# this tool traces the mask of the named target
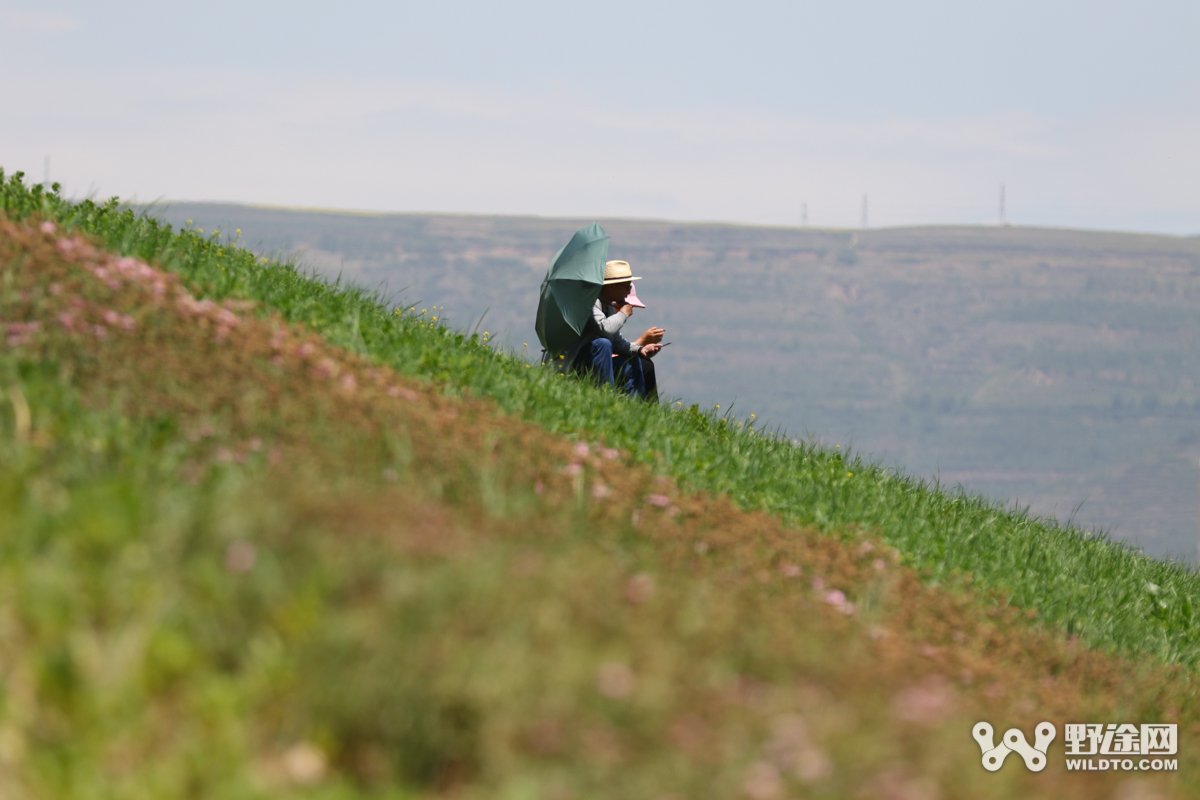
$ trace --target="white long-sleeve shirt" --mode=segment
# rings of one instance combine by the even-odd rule
[[[620,331],[629,317],[622,311],[610,305],[605,305],[598,299],[593,306],[592,320],[603,335],[612,341],[614,353],[625,356],[640,353],[641,345],[632,343],[621,336]],[[589,332],[585,326],[585,335]]]
[[[585,345],[598,338],[607,338],[613,343],[613,353],[623,356],[640,353],[641,345],[631,343],[620,334],[621,329],[629,318],[624,312],[610,305],[606,306],[598,299],[594,304],[591,317],[585,324],[583,333],[567,351],[562,359],[555,359],[555,363],[561,365],[560,369],[569,369]],[[548,353],[543,358],[548,361],[554,357]]]

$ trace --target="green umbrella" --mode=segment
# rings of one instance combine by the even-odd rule
[[[582,333],[603,285],[608,248],[609,237],[596,222],[577,231],[568,243],[556,256],[541,286],[535,326],[538,337],[549,358],[554,359],[566,352]]]

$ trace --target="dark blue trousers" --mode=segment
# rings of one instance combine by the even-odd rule
[[[580,355],[580,366],[594,375],[599,382],[613,386],[626,395],[632,394],[642,399],[647,398],[647,388],[640,358],[635,355],[613,358],[612,342],[606,338],[602,337],[592,340]]]

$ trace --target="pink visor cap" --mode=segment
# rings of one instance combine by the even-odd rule
[[[625,298],[624,302],[636,308],[646,308],[645,304],[640,301],[636,294],[636,290],[632,284],[631,285],[630,290],[628,294]]]

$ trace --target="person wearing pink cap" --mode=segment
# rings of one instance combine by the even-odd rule
[[[644,399],[657,399],[656,386],[652,392],[647,385],[645,364],[653,368],[649,361],[661,348],[664,329],[652,326],[631,343],[619,333],[633,314],[635,305],[629,301],[631,293],[638,307],[645,308],[633,291],[633,281],[640,280],[641,276],[634,276],[627,261],[606,262],[604,284],[582,335],[565,355],[566,363],[575,371],[592,373],[600,382],[612,385],[627,394],[634,394]]]

